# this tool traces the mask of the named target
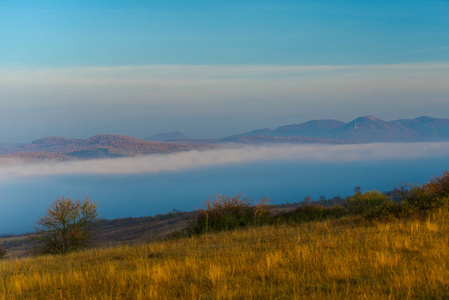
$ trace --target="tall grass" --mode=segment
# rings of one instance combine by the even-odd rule
[[[348,216],[333,220],[303,223],[296,226],[280,225],[253,227],[242,230],[229,231],[140,245],[91,250],[60,256],[46,256],[0,261],[0,298],[9,299],[218,299],[228,298],[249,299],[287,299],[291,298],[324,299],[383,299],[387,298],[414,299],[440,299],[449,297],[449,227],[447,210],[438,210],[421,219],[408,219],[383,222],[370,222],[359,216]]]
[[[4,250],[2,246],[2,242],[0,239],[0,261],[2,258],[3,260],[6,255],[6,250]]]

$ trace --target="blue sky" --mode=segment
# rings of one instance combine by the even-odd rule
[[[24,142],[51,135],[85,138],[98,133],[113,133],[144,137],[160,132],[178,130],[195,137],[223,136],[262,127],[272,127],[319,118],[334,118],[347,121],[360,115],[373,114],[386,120],[424,115],[449,118],[449,25],[449,1],[214,1],[42,1],[0,1],[0,126],[11,129],[0,132],[0,142]]]

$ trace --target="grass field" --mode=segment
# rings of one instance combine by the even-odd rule
[[[413,299],[419,298],[438,299],[449,298],[449,214],[445,211],[439,211],[422,220],[407,220],[378,223],[369,223],[359,217],[345,217],[337,220],[305,223],[297,226],[269,226],[152,243],[135,246],[122,246],[84,251],[61,256],[42,256],[0,261],[0,297],[4,299],[171,299],[176,298],[197,299],[248,298],[280,299],[291,298],[320,299],[324,298],[381,299],[390,298]]]

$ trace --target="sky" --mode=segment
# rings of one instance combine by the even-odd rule
[[[150,1],[88,0],[70,1],[0,0],[0,143],[27,142],[47,136],[85,138],[102,133],[121,134],[144,138],[160,132],[181,131],[194,138],[222,137],[255,129],[329,118],[349,121],[361,115],[373,115],[386,120],[417,117],[423,115],[449,119],[449,1],[396,1],[392,0],[292,1],[274,0],[260,1],[196,1],[178,0]]]

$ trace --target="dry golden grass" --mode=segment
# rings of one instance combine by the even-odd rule
[[[399,298],[404,299],[427,298],[440,299],[449,297],[449,213],[441,211],[424,220],[410,220],[373,224],[368,223],[359,218],[349,217],[331,221],[308,223],[296,226],[282,226],[264,227],[140,245],[90,250],[63,256],[43,256],[35,258],[10,259],[0,262],[0,297],[4,299],[217,299],[227,298],[248,299],[287,299],[291,298],[324,299],[372,299]]]

